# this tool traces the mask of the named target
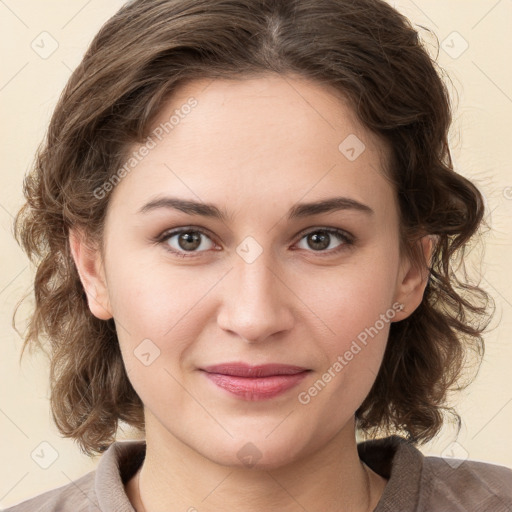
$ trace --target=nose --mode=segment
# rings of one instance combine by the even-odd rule
[[[270,258],[265,257],[265,251],[255,261],[248,263],[241,258],[235,258],[235,267],[226,278],[222,290],[222,301],[217,321],[221,328],[235,334],[249,342],[256,342],[263,341],[272,335],[290,330],[294,324],[293,305],[293,292],[289,289],[289,285],[278,273]]]

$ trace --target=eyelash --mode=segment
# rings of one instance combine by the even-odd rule
[[[317,251],[307,251],[310,252],[316,253],[321,257],[326,257],[335,255],[353,246],[355,241],[354,237],[341,229],[333,228],[316,228],[299,233],[299,241],[305,237],[313,233],[321,232],[336,236],[343,243],[334,249],[327,251],[323,250]],[[169,245],[165,243],[171,238],[182,233],[199,233],[211,239],[209,233],[199,228],[187,227],[165,232],[155,238],[154,242],[163,244],[168,252],[181,258],[195,257],[203,251],[192,251],[188,253],[175,250],[169,247]]]

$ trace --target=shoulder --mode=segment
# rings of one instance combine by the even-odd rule
[[[512,511],[512,470],[503,466],[473,460],[447,459],[439,457],[428,456],[423,459],[422,480],[422,491],[420,495],[420,504],[425,503],[432,507],[450,506],[450,510],[457,511],[481,511],[508,512]]]
[[[375,512],[437,512],[441,511],[460,512],[512,512],[512,470],[503,466],[472,460],[455,459],[424,455],[415,444],[402,437],[394,435],[384,438],[366,441],[357,445],[361,459],[377,473],[389,479]]]
[[[80,478],[67,484],[24,501],[5,510],[2,512],[54,512],[61,511],[84,512],[97,512],[101,510],[116,512],[133,512],[133,508],[125,492],[124,484],[136,471],[140,466],[145,456],[145,441],[133,440],[131,441],[117,441],[111,444],[101,457],[95,470],[84,475]]]
[[[95,495],[94,486],[94,481],[95,471],[93,471],[70,483],[26,500],[3,511],[6,512],[47,512],[59,510],[69,510],[75,512],[89,512],[89,510],[98,510],[98,503]]]

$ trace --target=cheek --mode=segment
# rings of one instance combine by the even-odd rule
[[[387,342],[390,326],[396,312],[392,307],[392,295],[390,291],[389,280],[376,273],[381,279],[364,276],[356,279],[352,276],[344,278],[340,277],[339,282],[325,282],[321,293],[318,287],[316,294],[308,296],[310,303],[315,305],[319,320],[317,332],[326,333],[317,335],[319,353],[323,354],[323,362],[314,379],[299,390],[298,402],[311,413],[311,417],[325,417],[324,429],[334,431],[349,419],[368,395],[380,368]]]
[[[117,265],[111,267],[109,274],[109,293],[120,347],[126,368],[132,382],[139,392],[140,385],[144,388],[146,381],[151,382],[157,374],[162,378],[169,380],[169,376],[164,370],[172,371],[185,356],[190,348],[191,341],[198,338],[202,325],[195,313],[201,305],[200,301],[218,280],[211,273],[198,278],[196,274],[191,280],[190,269],[180,268],[173,268],[169,265],[144,264],[132,258],[118,261]],[[169,350],[169,341],[172,341],[172,350]]]
[[[201,312],[201,300],[217,280],[211,275],[195,276],[191,280],[190,270],[173,268],[169,265],[149,265],[121,264],[111,271],[111,285],[115,292],[111,302],[122,356],[127,373],[134,388],[145,404],[151,408],[162,400],[158,392],[165,388],[167,397],[174,397],[172,401],[174,405],[183,406],[180,401],[183,397],[178,382],[182,380],[179,372],[182,361],[193,347],[193,340],[198,339],[204,326],[201,322],[202,318],[197,315]]]
[[[303,395],[304,402],[315,401],[318,407],[329,409],[343,403],[349,410],[356,409],[364,399],[372,386],[380,367],[386,346],[391,323],[396,314],[393,304],[398,253],[393,254],[393,248],[389,247],[387,251],[365,255],[352,264],[331,269],[323,275],[301,280],[301,296],[306,297],[318,319],[315,323],[318,327],[317,332],[326,333],[318,336],[319,348],[324,355],[319,381]],[[340,409],[337,414],[344,414]]]
[[[381,258],[361,258],[348,265],[332,268],[322,274],[310,275],[297,281],[297,293],[311,309],[318,318],[319,324],[323,326],[330,335],[325,338],[333,350],[342,349],[347,342],[355,338],[378,321],[382,315],[387,313],[389,317],[393,317],[395,312],[392,308],[393,298],[395,294],[396,263],[393,257],[382,256]]]
[[[148,260],[143,254],[122,260],[109,271],[109,290],[114,317],[125,329],[133,340],[146,337],[163,340],[183,325],[190,326],[189,314],[222,277],[222,270],[202,270],[198,267],[179,266],[164,260],[160,261]]]

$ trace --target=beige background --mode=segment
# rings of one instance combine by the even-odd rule
[[[19,366],[20,338],[10,325],[14,305],[31,286],[33,270],[12,236],[12,218],[22,203],[22,179],[43,136],[50,115],[62,88],[97,30],[124,3],[119,0],[104,2],[97,0],[40,1],[32,0],[0,0],[1,35],[3,46],[0,85],[0,100],[3,114],[2,133],[2,166],[0,176],[0,211],[2,258],[0,273],[1,348],[0,371],[2,377],[0,403],[0,421],[3,462],[0,472],[0,507],[6,507],[49,489],[66,484],[94,468],[98,459],[85,458],[71,440],[61,439],[51,420],[48,406],[47,365],[43,357],[26,357]],[[493,228],[486,240],[483,286],[496,298],[497,308],[493,331],[487,335],[487,353],[478,378],[470,388],[455,399],[464,422],[456,445],[453,430],[445,429],[438,439],[422,448],[425,454],[441,454],[447,457],[468,457],[512,467],[512,385],[510,365],[512,358],[512,272],[509,267],[512,256],[512,176],[510,169],[512,98],[512,73],[508,58],[512,52],[512,0],[403,0],[392,3],[415,23],[433,29],[442,44],[438,62],[449,74],[455,88],[455,122],[451,134],[452,149],[458,171],[475,180],[485,195],[489,208],[488,221]],[[27,300],[19,315],[21,326],[30,309],[31,300]],[[35,460],[50,466],[44,470]],[[43,54],[58,45],[50,56]]]

